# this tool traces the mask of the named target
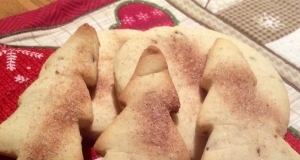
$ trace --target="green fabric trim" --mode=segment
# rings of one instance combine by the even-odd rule
[[[115,16],[115,19],[117,23],[110,26],[109,29],[114,29],[119,26],[123,24],[121,22],[117,15],[118,12],[121,7],[128,4],[135,3],[139,3],[146,4],[152,6],[161,10],[170,16],[175,26],[177,26],[179,24],[179,20],[177,20],[175,16],[168,10],[154,3],[148,2],[141,0],[135,0],[131,1],[126,1],[119,4],[116,8],[114,12]]]
[[[288,129],[293,135],[299,139],[300,139],[300,132],[294,128],[290,126],[289,128],[288,126]]]

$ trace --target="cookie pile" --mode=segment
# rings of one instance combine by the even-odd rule
[[[207,29],[175,27],[160,27],[143,32],[132,30],[110,30],[96,33],[93,28],[86,24],[78,29],[62,47],[49,57],[42,70],[39,77],[21,96],[19,102],[19,107],[13,115],[0,125],[0,154],[21,159],[83,159],[81,143],[82,135],[95,141],[94,150],[106,159],[200,159],[204,160],[217,159],[271,159],[299,159],[300,156],[282,139],[286,132],[289,119],[289,103],[286,91],[281,78],[268,61],[252,48],[233,38]]]

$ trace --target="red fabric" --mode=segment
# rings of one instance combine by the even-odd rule
[[[73,1],[67,0],[58,0],[46,6],[38,9],[21,14],[5,18],[0,20],[0,37],[2,37],[12,33],[20,32],[33,29],[47,27],[60,25],[70,21],[85,13],[89,12],[110,3],[116,0],[71,0]]]
[[[118,29],[132,29],[143,30],[141,31],[147,30],[151,28],[162,26],[175,26],[175,24],[177,20],[172,19],[172,17],[165,11],[159,7],[154,5],[154,4],[149,3],[135,2],[129,2],[131,3],[126,3],[120,6],[119,7],[116,14],[118,22],[113,28]]]
[[[300,155],[300,140],[298,136],[298,138],[295,136],[290,132],[288,132],[285,137],[285,140],[290,144],[292,148],[298,152]]]
[[[0,45],[0,75],[1,79],[0,84],[0,123],[9,117],[17,107],[17,101],[20,95],[37,77],[39,73],[41,67],[46,60],[54,51],[53,49],[24,48],[14,48],[6,46]]]

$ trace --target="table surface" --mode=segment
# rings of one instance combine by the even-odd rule
[[[42,7],[52,2],[57,1],[55,0],[0,0],[0,19],[2,19],[11,16],[34,10]]]

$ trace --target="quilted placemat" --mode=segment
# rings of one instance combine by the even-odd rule
[[[297,35],[299,38],[297,15],[292,15],[295,19],[288,19],[282,18],[283,14],[290,14],[297,1],[292,1],[285,5],[273,2],[271,4],[253,1],[243,0],[228,0],[224,1],[204,0],[187,1],[173,0],[132,1],[94,0],[80,1],[58,0],[58,1],[37,10],[18,15],[0,20],[0,75],[1,79],[0,86],[0,123],[13,113],[17,106],[17,100],[19,95],[37,78],[40,68],[47,58],[54,52],[56,48],[63,44],[76,29],[84,23],[88,23],[98,31],[111,29],[126,28],[144,30],[159,26],[168,26],[203,27],[215,30],[228,35],[236,37],[256,49],[272,62],[274,66],[285,81],[285,85],[288,91],[291,104],[291,114],[289,128],[285,140],[300,154],[300,142],[299,137],[300,123],[300,106],[299,57],[297,55],[300,51],[296,42]],[[88,142],[84,145],[86,149],[85,159],[94,159],[98,157],[90,148],[93,144]],[[286,9],[280,12],[276,10],[283,8],[279,5]],[[245,6],[251,6],[254,8],[249,7],[245,10]],[[242,9],[243,13],[238,14]],[[55,13],[51,11],[55,8]],[[34,19],[29,22],[28,19]]]

